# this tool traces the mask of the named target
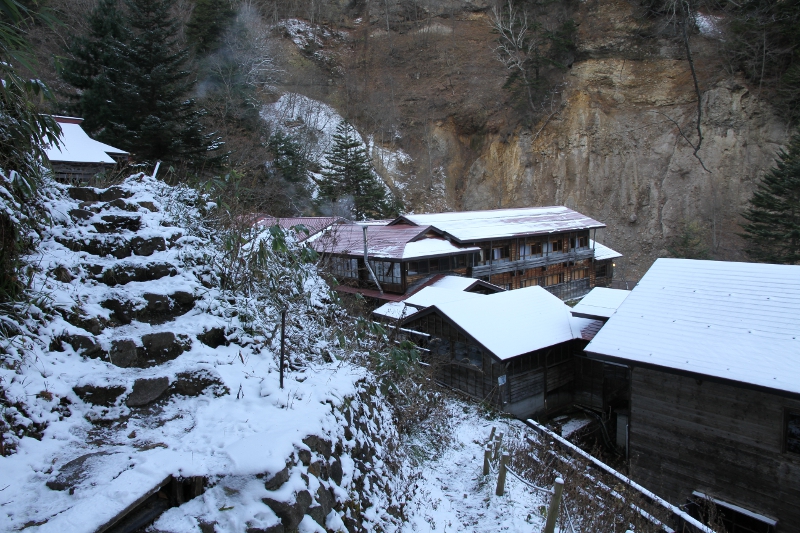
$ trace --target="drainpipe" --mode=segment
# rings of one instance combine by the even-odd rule
[[[367,236],[368,226],[363,226],[364,246],[364,257],[365,265],[369,272],[372,278],[381,294],[383,294],[383,290],[376,277],[369,263],[368,254],[368,245]]]

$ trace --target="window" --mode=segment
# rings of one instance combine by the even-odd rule
[[[383,282],[393,284],[397,284],[401,283],[400,263],[385,261],[369,261],[375,275],[379,282]]]
[[[492,249],[492,259],[496,261],[501,260],[505,260],[509,259],[510,255],[510,246],[504,246],[502,247],[497,247]]]
[[[800,411],[787,410],[785,414],[785,439],[784,443],[785,451],[796,454],[800,454]]]
[[[426,274],[428,273],[428,263],[426,259],[422,261],[412,261],[408,263],[408,275],[410,276]]]
[[[581,237],[573,238],[570,239],[570,248],[572,249],[579,248],[583,248],[587,247],[587,239],[586,235]]]
[[[551,242],[551,246],[550,251],[554,252],[558,252],[563,251],[563,241],[561,240],[555,240]]]
[[[596,269],[596,277],[606,277],[607,275],[607,265],[603,264],[605,265],[598,266]]]
[[[454,268],[462,268],[466,266],[467,264],[467,257],[468,256],[464,255],[453,256]]]
[[[358,272],[358,260],[353,258],[335,257],[335,256],[330,259],[330,271],[333,276],[341,279],[346,278],[351,278],[356,279],[359,277]]]
[[[585,268],[580,268],[572,271],[571,279],[573,280],[577,280],[584,279],[589,277],[589,269]]]
[[[545,281],[544,285],[549,286],[559,284],[564,282],[564,273],[559,273],[557,274],[552,274],[545,277]]]

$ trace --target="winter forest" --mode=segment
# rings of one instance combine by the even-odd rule
[[[0,0],[0,531],[115,533],[538,532],[792,533],[800,531],[800,40],[800,2],[780,0]]]

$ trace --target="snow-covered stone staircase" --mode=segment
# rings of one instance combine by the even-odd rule
[[[207,201],[191,189],[173,188],[142,174],[108,189],[50,187],[46,200],[50,219],[35,254],[28,258],[31,289],[44,303],[32,306],[23,333],[6,342],[0,352],[0,390],[12,405],[3,418],[16,420],[13,433],[4,434],[4,443],[14,442],[14,450],[0,458],[0,521],[11,530],[133,533],[156,519],[152,532],[213,532],[366,531],[395,519],[385,513],[391,506],[383,486],[391,480],[380,443],[394,436],[391,417],[364,369],[342,361],[343,350],[328,329],[331,320],[347,320],[330,301],[327,285],[314,273],[298,288],[296,303],[290,303],[287,345],[290,353],[285,389],[278,388],[278,310],[265,309],[259,329],[247,326],[236,296],[221,290],[215,248],[207,231],[198,231]]]

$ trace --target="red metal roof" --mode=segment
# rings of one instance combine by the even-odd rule
[[[376,258],[389,258],[402,259],[406,244],[413,241],[428,231],[428,226],[395,225],[393,226],[369,226],[367,236],[369,255]],[[363,255],[364,247],[364,237],[362,225],[351,224],[353,225],[338,225],[329,232],[313,241],[313,246],[316,252],[347,255]]]
[[[604,322],[600,320],[594,320],[585,326],[581,331],[581,338],[584,340],[589,341],[593,340],[596,335],[600,330],[604,324]]]
[[[372,289],[356,288],[343,285],[335,286],[335,290],[342,292],[353,294],[360,294],[364,296],[392,302],[399,302],[405,299],[409,295],[405,295],[386,293],[381,293],[376,289]]]
[[[303,225],[309,230],[309,236],[302,232],[297,232],[298,240],[302,241],[324,229],[338,223],[350,223],[346,219],[339,217],[275,217],[268,215],[255,215],[254,225],[271,226],[276,224],[285,230],[289,230],[292,226]]]

